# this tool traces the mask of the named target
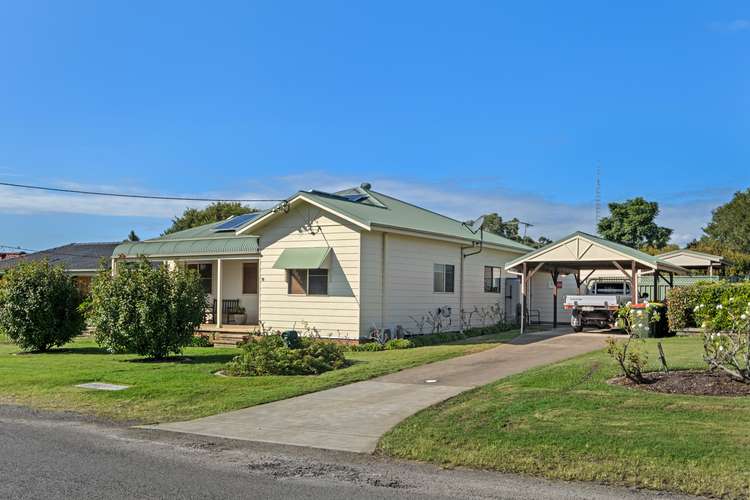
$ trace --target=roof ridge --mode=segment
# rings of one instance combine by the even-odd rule
[[[392,199],[405,204],[412,207],[432,214],[448,220],[459,224],[459,226],[464,227],[464,221],[459,220],[437,212],[427,208],[419,206],[409,202],[372,190],[369,190],[374,193],[381,196]],[[527,246],[519,242],[498,234],[487,231],[491,234],[501,239],[533,250],[533,248]],[[467,231],[469,231],[467,227]]]

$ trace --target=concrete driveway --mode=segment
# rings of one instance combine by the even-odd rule
[[[602,348],[605,344],[606,335],[593,333],[571,334],[567,328],[563,330],[529,333],[510,342],[482,352],[417,367],[370,380],[270,403],[184,422],[170,423],[145,427],[153,429],[226,438],[365,453],[372,453],[382,435],[402,420],[418,411],[470,389],[528,369],[562,360]]]

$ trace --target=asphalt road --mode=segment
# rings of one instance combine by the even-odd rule
[[[145,499],[162,498],[336,499],[451,498],[585,498],[608,499],[677,498],[668,495],[582,483],[553,482],[522,476],[479,471],[451,470],[359,454],[217,439],[159,431],[141,430],[94,420],[82,420],[80,416],[38,412],[18,407],[0,406],[0,499],[69,498]]]

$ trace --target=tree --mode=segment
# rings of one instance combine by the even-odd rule
[[[536,244],[538,248],[539,248],[550,244],[554,242],[550,239],[544,236],[540,236],[537,241]]]
[[[673,230],[669,228],[659,226],[654,222],[659,213],[658,203],[646,201],[643,197],[637,197],[621,203],[609,203],[610,215],[601,219],[598,224],[598,233],[603,237],[611,241],[617,242],[635,248],[640,248],[646,246],[652,246],[658,248],[666,247]]]
[[[181,216],[172,219],[172,225],[162,234],[168,234],[203,225],[224,220],[232,216],[240,215],[257,211],[257,209],[245,206],[238,202],[215,202],[202,209],[189,208],[185,210]]]
[[[133,242],[141,241],[138,235],[136,234],[134,230],[131,230],[128,235],[127,240]]]
[[[490,213],[485,216],[483,228],[486,231],[530,246],[535,248],[539,248],[551,242],[552,241],[542,235],[537,242],[529,236],[522,236],[520,233],[520,221],[516,218],[505,221],[496,213]]]
[[[708,239],[718,243],[724,248],[745,253],[750,253],[750,188],[745,191],[737,191],[729,202],[715,209],[712,213],[712,219],[703,230]]]
[[[0,283],[0,331],[22,349],[44,352],[53,347],[62,346],[81,333],[85,325],[83,316],[79,309],[81,297],[72,279],[61,266],[51,266],[47,260],[31,262],[23,262],[8,271]]]
[[[648,245],[641,247],[640,250],[645,253],[656,256],[657,255],[677,250],[680,248],[678,244],[668,244],[662,247],[659,247]]]
[[[190,344],[195,331],[202,321],[206,298],[197,271],[180,268],[171,271],[164,265],[154,268],[145,258],[134,264],[119,264],[115,276],[103,267],[93,283],[88,318],[95,330],[95,340],[102,346],[114,352],[129,352],[158,359],[164,358]]]

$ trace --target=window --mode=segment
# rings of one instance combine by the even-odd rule
[[[212,263],[201,263],[199,264],[188,264],[186,268],[195,270],[198,272],[203,289],[206,294],[212,294]]]
[[[73,279],[74,285],[78,290],[81,296],[85,297],[90,295],[91,289],[91,283],[92,279],[88,276],[74,276]]]
[[[288,293],[296,295],[328,295],[328,269],[290,269],[288,272]]]
[[[243,263],[243,290],[243,294],[258,294],[258,262],[252,262],[250,263]]]
[[[604,282],[600,281],[595,283],[595,294],[602,295],[626,295],[630,294],[630,284],[626,282],[622,281],[618,282]]]
[[[328,269],[311,269],[308,273],[308,294],[313,295],[327,295],[328,291]]]
[[[491,293],[500,293],[501,289],[501,274],[502,270],[498,267],[486,266],[484,268],[484,292]]]
[[[455,278],[454,265],[444,264],[434,264],[433,271],[434,280],[433,281],[433,292],[450,293],[454,292],[454,280]]]

